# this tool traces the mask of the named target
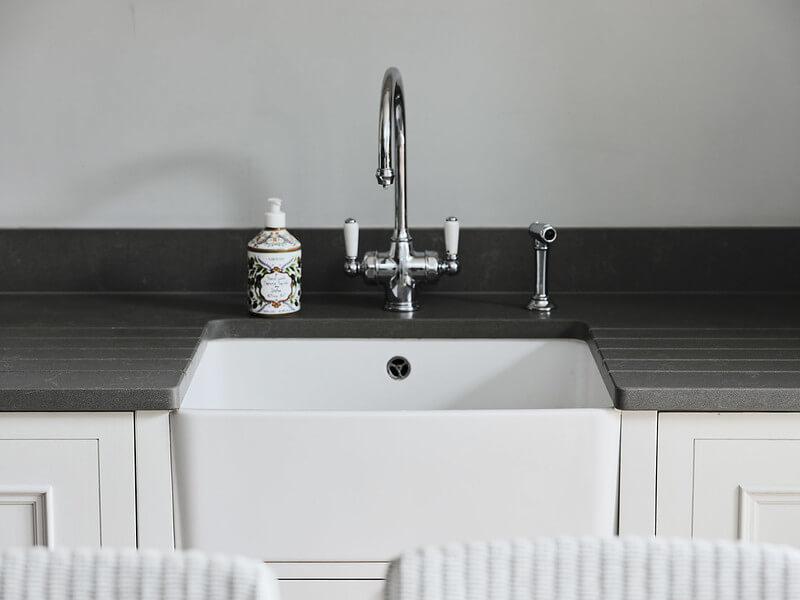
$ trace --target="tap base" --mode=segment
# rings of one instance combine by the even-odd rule
[[[555,304],[546,296],[533,296],[527,305],[527,310],[548,313],[555,308]]]
[[[403,312],[405,313],[417,311],[419,309],[419,305],[416,301],[410,302],[386,301],[384,305],[384,310],[392,312]]]

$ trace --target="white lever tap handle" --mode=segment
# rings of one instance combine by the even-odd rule
[[[344,228],[345,256],[348,258],[357,258],[358,254],[359,232],[359,226],[356,220],[352,218],[345,219]]]
[[[449,217],[445,220],[444,229],[445,248],[448,256],[455,256],[458,254],[459,236],[460,227],[458,219],[455,217]]]

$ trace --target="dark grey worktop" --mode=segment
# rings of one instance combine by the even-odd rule
[[[0,293],[0,411],[176,409],[188,383],[186,373],[201,338],[205,337],[570,337],[588,340],[618,408],[703,411],[730,410],[800,411],[800,294],[640,294],[564,293],[554,295],[559,308],[548,319],[523,310],[528,296],[523,293],[428,293],[422,297],[423,309],[411,318],[382,311],[380,296],[374,293],[305,294],[300,314],[272,319],[248,318],[242,293],[140,293],[136,294]]]

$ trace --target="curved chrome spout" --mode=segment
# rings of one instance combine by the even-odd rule
[[[389,251],[370,250],[358,259],[358,223],[352,218],[345,221],[345,259],[344,270],[350,276],[362,275],[367,281],[383,285],[385,289],[385,306],[387,310],[407,313],[417,310],[419,306],[416,290],[418,284],[425,281],[432,282],[444,274],[455,275],[459,270],[458,249],[459,223],[455,217],[449,217],[445,223],[445,257],[441,259],[437,251],[414,251],[407,223],[406,176],[406,153],[404,89],[400,73],[397,68],[392,67],[386,70],[382,83],[379,122],[379,163],[376,176],[378,182],[384,189],[395,184],[395,221]]]
[[[410,241],[407,222],[406,175],[406,148],[404,92],[401,74],[397,68],[391,67],[385,71],[381,93],[379,123],[379,165],[375,175],[379,184],[385,188],[395,184],[395,222],[392,240],[396,242]],[[395,150],[394,157],[392,151],[392,141],[394,141]]]

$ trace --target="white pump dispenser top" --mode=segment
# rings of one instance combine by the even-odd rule
[[[286,214],[281,209],[282,199],[273,197],[267,199],[267,205],[268,209],[265,213],[265,224],[266,228],[276,229],[277,228],[285,228],[286,222]]]

